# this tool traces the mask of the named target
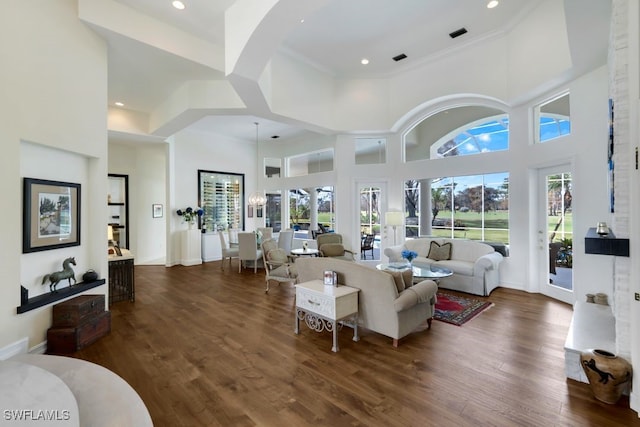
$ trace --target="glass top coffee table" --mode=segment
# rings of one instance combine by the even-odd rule
[[[419,264],[415,263],[411,265],[414,279],[429,279],[437,282],[440,279],[451,276],[454,273],[448,268],[430,264]],[[397,271],[405,270],[409,268],[409,264],[405,263],[386,263],[384,264],[379,264],[375,267],[380,270]]]

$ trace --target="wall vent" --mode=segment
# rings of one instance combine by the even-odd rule
[[[449,36],[453,39],[458,37],[466,33],[468,33],[467,32],[466,28],[463,27],[459,29],[450,33]]]
[[[407,55],[403,53],[393,57],[392,59],[397,62],[406,58],[407,58]]]

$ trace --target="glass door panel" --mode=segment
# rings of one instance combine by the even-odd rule
[[[542,293],[568,303],[573,303],[573,255],[572,251],[573,231],[573,212],[572,208],[573,188],[571,173],[566,171],[567,168],[549,168],[540,171],[542,194],[542,204],[544,222],[543,227],[539,232],[541,248],[548,248],[542,251],[544,258],[540,264],[547,267],[542,275],[544,279],[541,288]]]
[[[364,186],[359,189],[360,223],[361,260],[365,259],[379,261],[380,259],[380,234],[381,226],[380,222],[381,214],[381,191],[380,187],[370,186]]]

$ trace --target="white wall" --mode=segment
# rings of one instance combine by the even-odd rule
[[[106,277],[107,261],[104,240],[107,218],[105,206],[107,181],[106,130],[107,48],[103,41],[77,19],[76,2],[72,0],[45,2],[34,0],[18,0],[5,3],[6,10],[0,16],[0,54],[3,58],[0,70],[0,82],[3,101],[0,106],[0,136],[3,152],[0,180],[3,192],[3,206],[14,208],[0,210],[0,221],[3,225],[3,243],[0,255],[0,275],[3,279],[0,285],[0,348],[27,336],[31,348],[42,342],[50,325],[51,305],[18,316],[15,309],[20,303],[20,283],[37,292],[37,279],[50,272],[68,255],[77,255],[79,263],[76,273],[91,267]],[[35,254],[21,254],[22,220],[22,177],[26,174],[38,178],[56,179],[82,183],[82,204],[81,247],[51,250]],[[106,292],[106,286],[92,289],[93,293]]]
[[[166,143],[135,143],[125,144],[109,143],[109,173],[128,175],[129,191],[129,237],[130,241],[128,249],[133,253],[136,265],[164,265],[166,260],[166,228],[167,218],[166,175]],[[152,204],[162,204],[164,212],[161,218],[152,218]]]
[[[167,246],[168,247],[166,265],[171,266],[180,262],[180,231],[185,230],[186,226],[175,213],[177,209],[183,209],[189,206],[194,207],[198,206],[198,170],[206,170],[237,173],[245,174],[245,230],[252,230],[264,224],[264,218],[246,218],[246,198],[256,190],[256,175],[257,167],[256,146],[255,142],[233,140],[223,136],[214,134],[190,131],[182,131],[175,135],[170,143],[171,158],[168,168],[168,174],[170,182],[169,199],[165,213],[168,223]],[[247,119],[247,127],[254,127],[253,121]]]

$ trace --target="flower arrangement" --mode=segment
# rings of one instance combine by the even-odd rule
[[[188,206],[185,210],[179,209],[176,211],[177,215],[182,217],[185,222],[192,224],[195,222],[196,218],[202,216],[204,213],[203,208],[197,207],[194,209]]]
[[[403,250],[401,254],[402,258],[407,259],[407,260],[410,264],[414,258],[415,259],[418,255],[415,251],[407,250]]]

